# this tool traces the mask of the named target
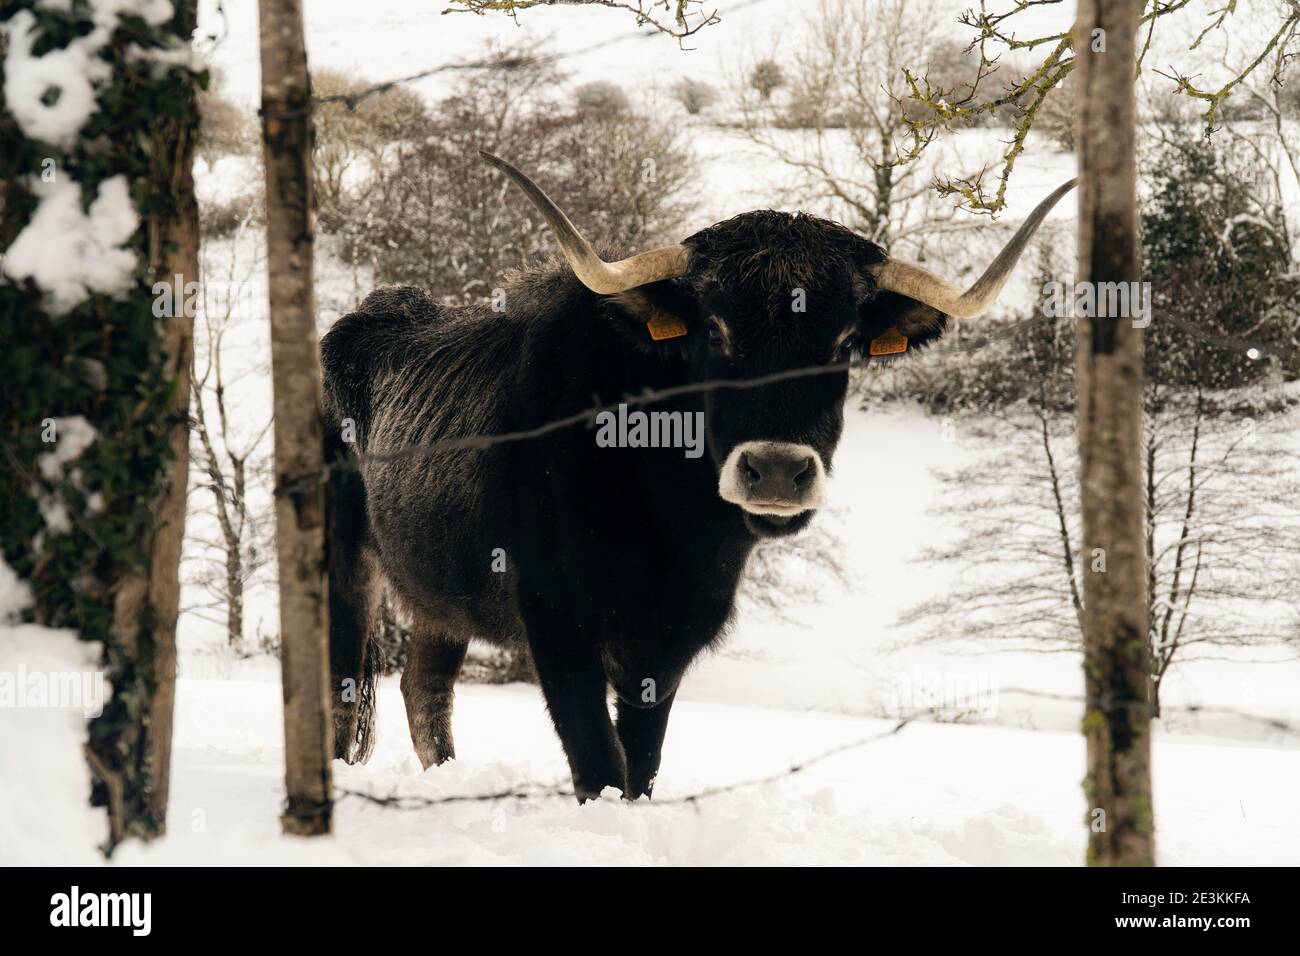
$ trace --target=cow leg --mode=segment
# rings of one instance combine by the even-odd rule
[[[606,681],[599,654],[595,649],[562,645],[558,641],[535,638],[530,632],[530,645],[536,669],[549,712],[569,763],[576,795],[580,804],[597,797],[606,786],[626,789],[626,762],[608,712],[606,701]]]
[[[650,797],[660,763],[662,748],[669,716],[675,693],[667,696],[652,707],[639,707],[628,704],[621,697],[617,703],[617,733],[626,755],[628,786],[624,796],[632,801],[642,796]]]
[[[407,711],[409,729],[414,747],[424,769],[456,757],[451,723],[454,697],[454,685],[460,673],[467,649],[467,643],[453,641],[439,631],[418,625],[412,632],[407,662],[403,670],[400,684]]]

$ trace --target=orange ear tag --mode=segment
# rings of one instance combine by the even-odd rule
[[[651,317],[646,324],[652,340],[659,341],[685,336],[688,331],[685,325],[676,317],[664,311],[653,309]]]
[[[898,354],[906,352],[908,339],[895,329],[889,329],[869,343],[869,356],[882,356]]]

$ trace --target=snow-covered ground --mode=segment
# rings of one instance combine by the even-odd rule
[[[687,700],[675,706],[654,803],[627,804],[612,796],[579,808],[570,796],[456,803],[404,810],[347,797],[336,805],[335,836],[314,846],[278,837],[282,751],[275,733],[280,716],[278,684],[268,681],[180,681],[169,836],[154,846],[130,845],[117,854],[121,864],[344,863],[419,865],[482,864],[701,864],[1072,865],[1081,862],[1085,845],[1082,738],[1077,733],[915,723],[890,736],[894,722],[772,708],[754,694],[752,707]],[[1166,865],[1286,864],[1300,858],[1300,829],[1294,825],[1294,795],[1300,787],[1300,752],[1160,735],[1155,752],[1155,790],[1161,861]],[[567,782],[567,767],[537,691],[525,686],[463,686],[458,692],[456,722],[458,760],[423,773],[410,747],[397,682],[388,679],[381,688],[379,742],[367,767],[335,766],[338,787],[380,795],[435,799]],[[679,801],[703,790],[785,773],[798,762],[802,772],[691,802]],[[867,741],[813,764],[810,758],[857,741]]]
[[[1045,701],[1006,692],[1015,687],[1075,696],[1081,688],[1079,661],[1073,655],[989,654],[907,645],[892,625],[898,610],[943,584],[943,574],[911,560],[946,527],[933,513],[939,489],[929,470],[956,461],[964,450],[918,413],[852,413],[837,465],[829,514],[842,524],[851,584],[787,620],[752,610],[741,618],[727,646],[688,675],[673,713],[655,802],[626,805],[614,797],[579,808],[570,796],[468,801],[406,810],[345,796],[336,807],[336,837],[314,846],[279,838],[277,817],[283,794],[280,695],[275,661],[234,662],[199,653],[184,657],[178,699],[169,837],[154,847],[126,846],[117,857],[122,864],[274,862],[438,865],[451,864],[835,863],[960,865],[1079,864],[1085,844],[1084,756],[1077,703]],[[1300,828],[1293,825],[1294,795],[1300,787],[1300,739],[1255,723],[1174,715],[1157,732],[1154,758],[1160,855],[1163,865],[1280,864],[1300,860]],[[455,716],[458,760],[422,773],[411,747],[396,679],[381,684],[378,746],[367,766],[335,765],[337,786],[378,796],[433,799],[567,786],[567,767],[536,687],[460,685]],[[1229,664],[1219,661],[1177,669],[1165,690],[1169,703],[1216,704],[1299,720],[1297,664]],[[954,685],[977,694],[975,724],[915,722],[890,735],[914,696]],[[716,787],[726,792],[693,802],[680,800]]]
[[[126,844],[114,858],[119,865],[322,864],[529,864],[835,863],[956,865],[1079,864],[1086,839],[1079,704],[1017,696],[1014,687],[1076,696],[1082,684],[1078,660],[1073,655],[993,654],[909,645],[892,623],[899,609],[944,585],[943,573],[911,560],[946,530],[932,467],[952,464],[966,452],[934,422],[914,412],[851,412],[824,519],[840,523],[850,583],[784,619],[751,609],[743,614],[726,646],[688,674],[672,717],[655,802],[627,805],[613,797],[579,808],[569,795],[457,802],[408,810],[345,796],[336,807],[335,837],[314,843],[279,836],[283,757],[278,666],[272,657],[236,662],[186,635],[178,692],[168,836],[154,845]],[[1300,860],[1300,827],[1294,826],[1294,794],[1300,791],[1300,738],[1253,723],[1173,715],[1156,732],[1154,767],[1160,859],[1164,865],[1281,864]],[[412,750],[396,678],[381,683],[377,751],[366,766],[335,765],[336,785],[345,790],[426,800],[567,787],[567,767],[536,687],[460,685],[455,711],[458,760],[422,773]],[[1165,690],[1167,702],[1216,704],[1299,721],[1297,664],[1232,664],[1219,661],[1175,669]],[[52,862],[93,859],[85,843],[103,819],[50,792],[22,832],[41,836],[9,847],[0,857]],[[60,759],[51,730],[31,733],[11,771],[84,782],[86,769],[70,744]],[[914,722],[891,734],[917,695],[952,686],[975,693],[973,723]],[[24,807],[30,787],[0,787],[0,798]],[[690,803],[683,799],[720,787],[723,792]]]

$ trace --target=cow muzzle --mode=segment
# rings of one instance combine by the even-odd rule
[[[752,441],[742,443],[732,450],[721,468],[719,480],[719,496],[741,507],[748,513],[773,518],[788,518],[820,507],[824,501],[825,471],[820,455],[809,445],[781,442]]]

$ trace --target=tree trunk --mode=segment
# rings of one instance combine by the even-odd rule
[[[162,830],[165,821],[169,795],[171,744],[177,663],[176,632],[180,593],[179,570],[186,519],[189,460],[189,436],[188,417],[193,346],[193,313],[183,308],[170,318],[163,338],[167,365],[173,380],[175,417],[169,437],[173,457],[169,491],[158,509],[159,525],[152,545],[149,596],[155,623],[153,646],[156,687],[149,706],[149,756],[153,772],[153,787],[149,807]],[[159,262],[154,275],[180,276],[181,296],[189,283],[199,283],[199,217],[192,173],[196,128],[182,125],[162,156],[165,170],[171,173],[176,216],[158,223],[156,244],[151,229],[151,258]],[[195,21],[192,4],[188,20],[191,28]]]
[[[244,604],[242,556],[239,544],[237,541],[232,547],[228,545],[226,562],[227,592],[227,621],[228,643],[231,648],[237,651],[242,647],[243,631],[243,608]]]
[[[1098,316],[1078,319],[1077,376],[1083,536],[1086,713],[1084,720],[1088,760],[1086,787],[1091,828],[1087,863],[1102,866],[1155,865],[1154,826],[1150,776],[1150,670],[1142,476],[1142,331],[1128,317]],[[1081,0],[1074,44],[1079,66],[1078,139],[1080,161],[1079,282],[1132,282],[1140,279],[1135,150],[1135,53],[1140,0]]]
[[[300,0],[260,0],[259,13],[262,78],[262,107],[267,209],[267,254],[275,420],[276,508],[285,735],[286,805],[282,823],[286,832],[305,836],[329,833],[332,813],[330,764],[333,748],[329,701],[327,577],[324,540],[323,445],[313,278],[314,218],[311,170],[311,103]]]
[[[874,170],[874,176],[876,189],[874,222],[871,239],[881,245],[888,245],[890,240],[891,210],[894,201],[893,196],[895,168],[891,163],[889,154],[890,142],[887,131],[882,129],[881,153],[879,161]]]
[[[198,115],[191,113],[160,128],[151,147],[149,190],[170,213],[145,217],[151,278],[172,288],[174,309],[163,327],[164,376],[171,381],[172,415],[167,438],[170,454],[165,495],[154,507],[156,518],[147,567],[121,580],[116,589],[114,603],[114,631],[137,668],[149,668],[147,714],[135,732],[132,748],[144,760],[146,791],[137,802],[131,800],[112,758],[91,761],[110,793],[120,793],[123,799],[108,801],[111,847],[131,832],[164,833],[169,799],[171,748],[177,664],[176,633],[180,592],[179,570],[186,518],[189,463],[189,426],[190,374],[193,346],[193,311],[185,306],[187,285],[199,282],[199,217],[192,172]],[[187,40],[196,25],[196,3],[178,4],[173,33]],[[148,619],[153,624],[146,649],[140,646],[141,621]]]

